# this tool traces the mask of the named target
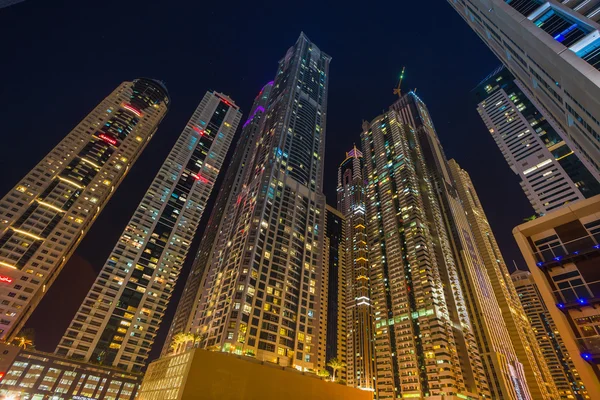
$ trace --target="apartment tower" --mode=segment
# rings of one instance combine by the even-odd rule
[[[39,303],[127,173],[148,143],[168,110],[169,98],[166,88],[160,81],[143,78],[121,84],[93,110],[0,201],[0,296],[2,317],[0,321],[0,338],[10,342],[18,333]]]
[[[427,174],[426,161],[414,129],[402,122],[396,111],[391,110],[364,124],[361,137],[367,177],[366,197],[367,233],[369,246],[368,261],[370,266],[371,298],[375,325],[376,395],[378,399],[421,397],[449,398],[489,396],[490,392],[467,312],[466,306],[434,187]]]
[[[515,352],[519,362],[523,365],[528,386],[534,399],[539,398],[545,393],[556,395],[553,385],[552,375],[543,356],[538,340],[533,331],[512,282],[508,270],[474,186],[468,173],[460,167],[455,160],[449,160],[450,173],[470,226],[476,248],[490,280],[496,300],[502,311],[502,316]]]
[[[567,137],[559,125],[545,110],[524,85],[502,66],[485,78],[474,91],[478,104],[477,110],[513,172],[519,176],[521,186],[536,212],[541,215],[560,207],[567,203],[600,194],[599,173],[593,168],[588,168],[563,138]]]
[[[450,4],[527,90],[559,127],[559,132],[569,147],[593,170],[600,171],[600,24],[600,0],[576,1],[542,0],[447,0]]]
[[[322,323],[327,325],[320,330],[321,334],[320,341],[325,343],[325,351],[324,360],[328,362],[335,359],[347,365],[349,358],[347,354],[347,321],[346,302],[347,288],[345,283],[347,274],[345,239],[346,239],[346,225],[344,216],[336,209],[326,204],[325,229],[323,252],[324,267],[323,272],[323,280],[320,303],[328,305],[322,308]],[[345,382],[349,385],[347,374],[347,366],[336,372],[335,378]],[[331,368],[327,368],[332,372]]]
[[[544,216],[518,226],[513,231],[514,235],[545,306],[565,347],[582,383],[591,399],[600,398],[600,310],[598,306],[600,298],[600,282],[598,274],[598,264],[600,260],[600,195],[590,198],[567,205]]]
[[[365,202],[366,198],[366,189],[364,171],[363,154],[355,147],[346,153],[346,157],[338,169],[337,208],[345,217],[345,252],[346,274],[345,280],[346,304],[346,328],[347,340],[346,363],[347,385],[365,389],[374,390],[375,384],[375,366],[373,342],[373,312],[371,296],[370,269],[368,258],[368,252],[366,210]]]
[[[322,191],[329,56],[322,52],[303,33],[280,61],[266,109],[265,120],[243,189],[236,201],[234,224],[224,246],[220,250],[220,261],[211,265],[201,289],[200,302],[191,324],[191,332],[200,336],[198,347],[251,355],[259,359],[303,369],[323,369],[325,365],[325,343],[318,340],[324,337],[321,301],[325,213],[325,199]]]
[[[255,99],[248,118],[244,124],[232,158],[228,167],[202,238],[195,260],[185,283],[185,287],[177,308],[166,340],[163,348],[162,355],[166,355],[172,351],[171,347],[173,338],[177,333],[190,332],[191,317],[195,312],[199,301],[201,282],[205,272],[210,269],[210,265],[218,263],[222,251],[227,245],[227,239],[231,230],[238,200],[253,155],[255,151],[263,123],[269,95],[273,86],[273,82],[269,82],[262,89]]]
[[[144,366],[199,222],[241,117],[241,112],[229,97],[216,92],[207,92],[178,139],[152,182],[56,349],[56,354],[118,367],[133,372],[141,371]]]
[[[540,294],[530,272],[517,270],[510,275],[527,318],[529,326],[539,346],[561,399],[573,399],[582,400],[590,398],[581,380],[554,322],[541,298]]]

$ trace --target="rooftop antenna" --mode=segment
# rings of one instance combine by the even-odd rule
[[[403,67],[398,83],[398,87],[393,90],[393,94],[397,94],[400,98],[402,96],[401,91],[401,85],[404,78],[405,68],[406,67]]]
[[[515,268],[517,271],[521,271],[518,266],[515,260],[513,258],[513,261]]]

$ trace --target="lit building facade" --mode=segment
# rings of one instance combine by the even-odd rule
[[[325,230],[323,253],[324,266],[323,271],[323,281],[321,293],[321,304],[327,304],[327,308],[323,306],[320,318],[323,318],[322,323],[320,343],[325,343],[324,361],[336,359],[346,364],[346,368],[336,372],[336,377],[350,385],[347,379],[347,360],[347,336],[346,287],[345,283],[347,271],[345,242],[346,234],[346,222],[344,216],[333,207],[326,205]]]
[[[191,324],[191,332],[200,335],[199,347],[252,355],[258,359],[296,367],[300,369],[325,369],[325,343],[318,341],[323,338],[321,317],[323,305],[320,301],[322,286],[325,202],[322,190],[329,57],[302,33],[280,62],[266,110],[265,120],[244,188],[239,198],[233,228],[223,247],[219,263],[211,266],[201,290],[200,303]]]
[[[512,170],[519,176],[521,185],[536,212],[542,214],[558,208],[567,203],[600,194],[599,176],[597,171],[586,166],[573,151],[570,145],[563,139],[566,135],[558,124],[518,80],[504,67],[500,67],[483,80],[474,91],[478,102],[478,112]]]
[[[518,360],[514,349],[489,277],[458,193],[453,181],[448,163],[428,110],[423,101],[411,91],[391,105],[402,122],[414,128],[426,166],[423,172],[437,192],[439,210],[443,226],[434,236],[440,239],[439,247],[445,256],[446,268],[457,273],[464,300],[457,305],[461,313],[463,304],[468,313],[472,329],[480,354],[488,385],[492,398],[501,397],[513,399],[551,399],[552,393],[548,393],[545,386],[540,387],[540,392],[529,393],[536,388],[528,388],[522,364]],[[447,281],[445,285],[454,285],[454,281]],[[453,273],[447,276],[454,280]]]
[[[512,73],[519,80],[560,127],[559,133],[565,133],[564,139],[572,149],[596,171],[600,170],[600,24],[600,3],[596,0],[585,1],[531,0],[447,0],[450,4]]]
[[[366,190],[367,233],[368,237],[372,308],[374,313],[376,376],[376,395],[378,399],[407,398],[481,398],[490,394],[482,363],[466,308],[466,300],[461,291],[460,281],[434,187],[428,175],[425,157],[415,130],[402,122],[396,111],[391,110],[364,124],[361,137],[368,184]]]
[[[370,281],[370,268],[368,258],[368,244],[367,240],[365,194],[366,189],[362,153],[355,147],[346,154],[346,158],[340,165],[338,172],[337,199],[337,207],[345,219],[345,257],[346,273],[344,279],[345,292],[346,320],[345,332],[347,336],[346,365],[346,380],[348,385],[365,389],[373,390],[375,385],[375,373],[373,320]]]
[[[510,275],[529,323],[529,327],[539,346],[561,399],[574,399],[581,400],[590,398],[582,382],[552,318],[542,300],[536,285],[529,271],[517,270]]]
[[[241,112],[229,97],[215,92],[207,92],[161,167],[125,229],[56,349],[56,354],[118,367],[130,371],[139,372],[144,366],[202,214],[241,117]]]
[[[172,339],[177,333],[190,331],[191,317],[195,312],[199,300],[201,283],[205,271],[210,270],[210,265],[218,263],[222,249],[227,246],[227,239],[233,223],[237,204],[237,200],[248,172],[252,157],[255,151],[262,126],[270,92],[273,86],[273,82],[269,82],[262,89],[255,99],[248,118],[244,124],[231,161],[228,167],[202,238],[196,258],[186,281],[184,290],[176,310],[162,353],[164,355],[168,354],[171,350]]]
[[[544,304],[566,349],[583,385],[592,399],[600,398],[600,307],[600,279],[598,273],[598,265],[600,261],[600,195],[565,206],[542,217],[516,227],[513,233],[526,262]]]
[[[168,93],[163,84],[157,81],[143,78],[121,84],[91,112],[0,201],[0,338],[10,342],[18,333],[41,300],[127,173],[148,143],[167,111],[169,103]]]
[[[139,387],[142,381],[142,374],[128,373],[109,366],[95,365],[43,352],[0,343],[0,351],[2,355],[0,362],[2,373],[0,377],[0,397],[4,399],[50,399],[54,400],[73,399],[132,400],[137,398]]]
[[[491,283],[497,303],[500,307],[502,316],[508,332],[508,337],[503,333],[502,340],[507,341],[502,346],[509,349],[511,342],[515,352],[508,352],[505,356],[510,364],[515,364],[515,355],[523,366],[528,387],[534,399],[542,398],[556,399],[556,390],[551,383],[553,379],[535,335],[514,287],[506,265],[473,184],[468,173],[459,166],[454,159],[448,162],[450,173],[468,220],[477,249]],[[500,336],[497,332],[493,334]],[[493,343],[493,339],[488,341]]]

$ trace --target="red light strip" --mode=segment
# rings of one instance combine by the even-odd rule
[[[116,145],[117,144],[117,140],[114,138],[103,133],[100,133],[98,136],[99,138],[108,143],[112,145]]]
[[[201,136],[205,134],[205,131],[195,126],[190,125],[192,128],[194,130],[201,135]]]
[[[209,181],[208,179],[199,175],[195,174],[191,174],[192,177],[198,181],[202,182],[203,183],[208,183]]]
[[[128,104],[123,104],[122,107],[131,112],[135,114],[136,116],[141,117],[142,115],[142,113],[140,111]]]
[[[0,275],[0,282],[8,283],[12,283],[13,281],[13,279],[7,276]]]

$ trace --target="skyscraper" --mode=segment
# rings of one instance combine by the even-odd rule
[[[372,279],[374,293],[384,293],[390,285],[390,301],[381,314],[391,316],[396,313],[392,299],[410,305],[409,315],[416,317],[412,326],[414,338],[414,357],[428,352],[432,345],[429,331],[431,322],[441,326],[461,326],[463,330],[446,331],[439,348],[457,348],[456,358],[471,359],[472,370],[456,372],[450,385],[441,386],[434,368],[429,368],[427,374],[422,372],[412,388],[398,379],[386,389],[402,392],[414,390],[410,395],[426,394],[433,389],[440,394],[452,387],[456,390],[485,393],[477,389],[485,384],[492,398],[531,399],[522,365],[517,358],[489,277],[450,173],[450,169],[426,106],[412,91],[403,96],[390,107],[390,111],[363,128],[363,147],[366,159],[373,158],[367,165],[369,184],[376,195],[368,192],[368,214],[370,255],[376,256],[369,261],[376,266],[382,260],[382,272]],[[397,341],[396,346],[410,348],[411,344],[397,334],[398,327],[388,328],[388,340]],[[389,267],[395,268],[404,267],[404,276],[393,275],[395,281],[379,283]],[[412,366],[418,366],[417,370],[426,371],[429,361],[422,355]],[[442,301],[449,313],[441,313],[434,307],[432,313],[430,302]],[[548,393],[548,388],[544,386],[536,398],[551,399],[554,392]],[[381,349],[392,354],[397,352],[384,342]],[[381,316],[376,316],[376,328],[385,324]],[[378,366],[382,365],[376,341],[376,357]],[[417,318],[421,312],[429,327]],[[395,233],[392,221],[397,224],[399,232]],[[393,355],[388,364],[395,364]],[[383,390],[378,380],[378,391]],[[367,146],[373,149],[367,154]],[[394,250],[386,250],[390,244]],[[380,222],[370,226],[380,218]],[[449,359],[451,365],[456,360]]]
[[[344,215],[345,221],[345,253],[346,275],[344,281],[346,296],[346,324],[345,329],[347,337],[346,366],[346,380],[348,385],[366,389],[375,389],[375,366],[373,342],[373,313],[371,296],[370,271],[368,256],[366,209],[365,204],[365,178],[363,174],[364,167],[362,153],[355,147],[346,154],[346,158],[340,165],[338,172],[337,199],[337,208]]]
[[[236,206],[235,223],[222,249],[219,263],[211,265],[201,292],[199,306],[191,324],[191,332],[200,335],[199,347],[255,355],[257,359],[308,369],[324,369],[323,344],[317,341],[322,337],[320,315],[323,306],[319,300],[322,282],[325,204],[322,188],[329,57],[302,33],[280,62],[266,110],[265,123],[252,159],[247,181]]]
[[[253,156],[264,120],[264,115],[270,93],[274,82],[269,82],[262,89],[255,99],[248,118],[244,124],[231,161],[227,168],[225,177],[221,186],[207,225],[204,232],[196,258],[185,284],[184,290],[172,322],[169,333],[164,345],[162,355],[170,353],[173,336],[177,333],[190,331],[191,317],[194,313],[199,300],[201,280],[212,263],[218,263],[221,251],[226,246],[236,209],[238,196],[241,190]]]
[[[600,194],[600,176],[594,168],[588,168],[573,151],[564,139],[566,135],[555,120],[547,114],[545,110],[528,90],[504,67],[500,67],[483,80],[475,90],[479,113],[512,170],[519,175],[522,187],[535,210],[539,214],[543,214],[570,202]]]
[[[600,171],[600,84],[598,79],[600,66],[600,38],[598,34],[600,15],[600,5],[599,1],[517,0],[447,0],[510,71],[533,95],[538,102],[560,127],[559,134],[566,134],[563,138],[574,151],[596,169]]]
[[[534,399],[541,398],[547,393],[555,398],[556,393],[551,384],[552,376],[538,344],[538,340],[531,328],[509,274],[508,270],[469,174],[459,166],[455,160],[449,160],[449,170],[469,223],[475,244],[491,282],[496,300],[502,311],[502,316],[509,335],[508,339],[512,342],[514,353],[509,353],[513,363],[515,352],[519,362],[523,365],[528,387]]]
[[[581,400],[590,398],[583,384],[559,333],[554,322],[541,298],[540,294],[530,272],[518,270],[510,274],[527,318],[529,325],[528,331],[532,332],[540,348],[561,399],[574,399]]]
[[[544,303],[567,350],[581,380],[591,399],[600,398],[600,312],[598,307],[600,296],[600,281],[598,275],[598,265],[600,258],[600,195],[590,198],[567,205],[544,216],[516,227],[513,233]]]
[[[2,317],[0,321],[0,338],[10,341],[17,334],[54,281],[110,198],[151,138],[168,109],[169,99],[167,91],[163,84],[154,80],[142,78],[122,83],[89,114],[0,201],[0,296]]]
[[[318,340],[325,345],[323,358],[326,362],[335,359],[347,364],[347,336],[346,287],[346,267],[345,231],[346,225],[344,216],[333,207],[326,205],[324,245],[323,250],[324,254],[323,283],[320,295],[322,304],[328,304],[321,310],[322,323],[327,325],[320,330],[322,337]],[[336,378],[349,384],[347,378],[347,367],[336,372]]]
[[[490,395],[481,359],[473,333],[452,252],[450,239],[446,233],[441,210],[416,130],[403,123],[397,111],[391,110],[364,124],[361,138],[368,182],[366,190],[366,205],[371,289],[375,328],[376,388],[378,399],[457,396],[478,398]]]
[[[204,209],[241,117],[241,112],[229,97],[216,92],[207,92],[161,167],[103,267],[100,273],[56,349],[57,354],[114,366],[136,372],[143,368]]]

